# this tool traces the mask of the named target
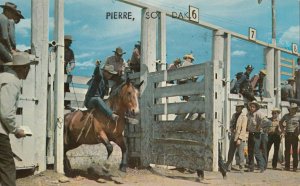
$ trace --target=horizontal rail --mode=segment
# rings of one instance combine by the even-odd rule
[[[294,76],[292,73],[284,72],[282,70],[281,75],[293,76],[292,77]]]
[[[284,67],[293,69],[294,68],[293,65],[289,65],[281,63],[281,66]]]
[[[294,60],[293,59],[281,58],[281,60],[286,62],[293,63],[294,63]]]
[[[204,113],[205,111],[205,106],[204,101],[191,101],[187,102],[177,103],[162,104],[158,104],[153,106],[152,112],[154,115],[167,114],[176,114],[195,113]]]

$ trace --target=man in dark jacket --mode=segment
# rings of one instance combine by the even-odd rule
[[[245,69],[246,69],[246,71],[242,76],[236,83],[236,87],[237,93],[241,94],[250,101],[256,100],[256,98],[254,96],[252,87],[250,83],[250,75],[253,70],[254,69],[252,65],[247,65]]]
[[[105,65],[102,72],[102,70],[100,70],[100,62],[98,61],[97,60],[96,65],[91,82],[90,82],[88,90],[86,94],[84,103],[85,105],[88,109],[92,109],[94,108],[98,109],[113,120],[116,121],[119,117],[117,114],[113,113],[113,112],[106,104],[103,100],[104,95],[105,95],[108,83],[107,80],[111,79],[113,75],[117,73],[112,65]]]

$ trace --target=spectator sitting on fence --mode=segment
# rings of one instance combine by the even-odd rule
[[[252,89],[254,93],[254,95],[260,95],[258,96],[262,97],[263,87],[263,82],[266,75],[266,71],[267,70],[264,69],[260,70],[259,74],[257,74],[252,77],[250,82],[251,82]]]
[[[128,64],[131,70],[133,70],[135,72],[140,72],[140,66],[141,50],[141,45],[140,40],[136,45],[135,43],[134,49],[132,53],[131,59],[129,64]]]
[[[11,41],[11,39],[15,38],[15,33],[12,29],[12,31],[10,31],[10,24],[9,20],[13,20],[18,19],[19,15],[19,14],[16,8],[18,7],[13,3],[9,2],[6,2],[5,5],[1,5],[0,7],[4,8],[3,9],[3,13],[1,14],[0,15],[0,61],[1,59],[2,63],[11,62],[13,61],[13,54],[15,51],[13,48]]]
[[[281,100],[284,101],[289,101],[290,98],[295,98],[294,86],[295,80],[294,78],[289,78],[288,80],[288,84],[284,85],[282,85],[281,92]]]
[[[118,72],[116,73],[118,74],[113,74],[113,75],[111,79],[112,80],[114,84],[112,85],[111,92],[119,85],[124,81],[122,78],[123,73],[124,75],[125,66],[125,62],[122,56],[127,53],[122,51],[124,50],[120,47],[119,47],[114,51],[114,55],[107,58],[105,64],[106,65],[111,65],[114,67],[114,71]]]
[[[246,73],[245,71],[242,76],[236,83],[236,89],[237,93],[242,95],[247,99],[250,101],[256,100],[256,98],[254,96],[252,88],[250,81],[250,75],[253,70],[254,69],[252,65],[248,65],[244,68],[246,69]]]
[[[113,120],[116,121],[119,117],[117,114],[113,113],[113,112],[106,104],[103,100],[103,99],[108,88],[108,84],[107,80],[111,79],[113,75],[117,74],[117,73],[112,65],[105,65],[101,71],[100,68],[100,62],[96,60],[96,67],[95,67],[92,79],[88,82],[89,86],[88,90],[85,96],[84,104],[88,109],[92,109],[94,108],[98,109]]]
[[[231,80],[230,85],[230,93],[235,94],[237,94],[236,86],[236,82],[239,81],[243,74],[243,72],[238,72],[235,76],[236,78]]]
[[[172,65],[171,63],[167,70],[170,71],[170,70],[174,70],[179,68],[181,64],[181,59],[180,58],[176,58],[173,62]],[[168,83],[173,84],[175,83],[173,79],[172,81],[168,81]]]

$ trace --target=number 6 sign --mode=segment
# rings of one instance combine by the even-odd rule
[[[249,27],[249,34],[248,32],[249,36],[248,34],[249,40],[255,41],[256,39],[256,29]]]
[[[195,7],[191,6],[189,6],[189,20],[192,21],[197,22],[198,24],[199,20],[199,9]]]
[[[293,54],[297,54],[298,52],[298,48],[297,44],[293,43],[292,46],[292,52]]]

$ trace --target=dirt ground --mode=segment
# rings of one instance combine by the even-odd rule
[[[29,176],[25,176],[24,172],[17,172],[18,176],[23,178],[17,178],[17,186],[85,186],[108,185],[122,185],[127,186],[131,185],[152,186],[190,186],[203,184],[216,185],[222,184],[223,185],[271,185],[273,186],[290,185],[300,186],[300,169],[296,172],[282,170],[281,167],[277,170],[268,169],[263,173],[259,173],[258,169],[253,173],[241,172],[233,170],[227,174],[227,178],[223,179],[222,175],[218,172],[205,172],[205,178],[200,181],[196,174],[186,171],[180,171],[173,168],[175,167],[159,166],[151,165],[151,167],[144,169],[134,169],[128,168],[126,173],[120,172],[118,168],[121,158],[121,153],[119,148],[113,143],[114,150],[109,160],[105,161],[106,151],[104,145],[88,146],[82,146],[68,153],[71,165],[73,169],[72,173],[66,175],[58,174],[52,170],[48,170],[39,174]],[[110,165],[109,172],[103,171],[103,167],[104,163]]]

